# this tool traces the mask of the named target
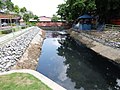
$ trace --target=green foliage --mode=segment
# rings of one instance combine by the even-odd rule
[[[30,15],[28,16],[31,18],[35,17],[34,16],[33,12],[29,11],[26,13]]]
[[[14,12],[18,14],[19,14],[20,9],[19,9],[18,5],[15,5],[14,8]]]
[[[3,0],[0,0],[0,10],[2,10],[4,6]]]
[[[54,22],[59,20],[60,19],[56,16],[58,15],[53,15],[52,19],[51,20],[51,21],[55,21]]]
[[[34,19],[38,21],[39,21],[39,17],[36,15],[34,15]]]
[[[24,14],[23,16],[23,20],[26,22],[28,22],[30,18],[30,15],[28,14]]]
[[[6,4],[5,2],[6,6],[6,8],[10,11],[12,11],[14,8],[14,4],[10,1],[12,0],[6,0]]]
[[[96,9],[95,0],[65,0],[67,1],[63,4],[58,5],[58,9],[57,14],[61,16],[61,18],[66,20],[69,21],[75,20],[77,18],[81,15],[85,13],[89,13],[88,12],[90,13],[94,10]]]
[[[1,30],[2,34],[8,34],[12,32],[12,29],[8,30],[2,31]]]
[[[20,9],[20,12],[24,13],[28,10],[24,7]]]
[[[99,21],[102,22],[108,23],[111,21],[108,21],[112,18],[116,18],[120,17],[120,11],[119,13],[120,7],[120,1],[118,0],[95,0],[97,11],[98,16],[99,14]]]
[[[27,27],[23,26],[22,25],[21,29],[25,29]]]
[[[67,8],[66,4],[60,4],[59,6],[58,4],[58,9],[57,14],[61,16],[61,19],[65,19],[66,12]]]

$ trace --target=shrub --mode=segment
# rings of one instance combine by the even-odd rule
[[[8,34],[12,32],[12,29],[8,30],[2,31],[2,34]]]
[[[27,27],[23,26],[22,25],[21,29],[25,29]]]

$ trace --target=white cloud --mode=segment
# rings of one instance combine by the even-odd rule
[[[33,12],[35,14],[39,16],[51,16],[56,13],[58,4],[64,3],[64,0],[12,0],[12,1],[14,4],[19,6],[20,8],[24,7],[28,8],[26,9],[29,10]]]

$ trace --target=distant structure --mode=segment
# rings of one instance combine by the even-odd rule
[[[87,14],[85,14],[83,15],[78,17],[75,21],[72,27],[77,30],[89,30],[96,29],[96,18]]]
[[[10,23],[15,24],[19,24],[20,22],[18,21],[22,18],[21,17],[13,14],[8,14],[0,13],[0,26],[7,26],[8,24],[8,26],[12,24]]]
[[[41,16],[39,18],[40,23],[41,22],[51,22],[51,17]]]
[[[53,19],[51,17],[41,16],[39,17],[39,21],[36,25],[43,29],[64,29],[62,28],[67,27],[66,21],[60,21],[54,22],[50,19]]]

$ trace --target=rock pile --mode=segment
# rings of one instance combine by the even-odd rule
[[[29,45],[31,41],[40,30],[39,28],[35,27],[34,27],[15,39],[5,45],[1,47],[0,48],[0,72],[3,72],[8,71],[12,68],[11,67],[15,65],[16,63],[20,58],[23,54],[25,50]]]
[[[102,32],[87,32],[83,33],[85,32],[81,32],[80,31],[81,35],[83,35],[96,41],[108,46],[115,48],[120,48],[120,31],[104,31]]]

